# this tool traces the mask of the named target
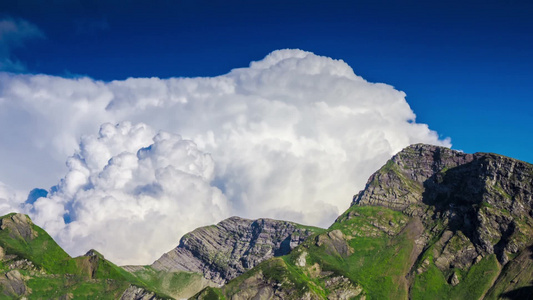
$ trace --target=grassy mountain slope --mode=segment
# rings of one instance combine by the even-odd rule
[[[118,299],[124,296],[125,300],[134,293],[148,295],[147,299],[166,296],[160,293],[128,272],[108,261],[98,252],[91,250],[84,256],[72,258],[43,230],[32,223],[27,215],[17,214],[10,214],[0,218],[0,271],[3,275],[0,279],[0,296],[7,298],[14,298],[24,296],[33,299]]]
[[[208,286],[218,286],[250,269],[268,258],[281,256],[288,253],[313,233],[323,232],[325,229],[302,225],[286,221],[267,219],[250,220],[238,217],[232,217],[222,221],[217,224],[198,228],[184,235],[176,248],[166,253],[159,259],[149,266],[125,266],[124,268],[148,285],[166,294],[178,299],[190,297]]]
[[[176,299],[184,299],[192,296],[205,287],[214,285],[213,283],[203,277],[203,275],[199,273],[183,271],[172,271],[158,270],[154,269],[150,266],[127,266],[123,267],[148,286],[165,294]]]
[[[494,154],[467,154],[440,147],[424,145],[414,145],[403,150],[371,177],[364,190],[355,196],[352,206],[325,232],[312,236],[286,256],[264,262],[219,289],[207,288],[193,297],[199,299],[250,299],[254,297],[286,299],[411,299],[527,299],[532,297],[533,258],[532,254],[533,234],[533,165]]]

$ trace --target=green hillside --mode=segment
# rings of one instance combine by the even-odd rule
[[[0,259],[0,271],[3,275],[0,281],[0,294],[2,298],[10,299],[24,296],[33,299],[119,299],[130,286],[138,287],[145,290],[146,294],[151,294],[155,297],[166,298],[164,294],[158,292],[128,272],[108,261],[98,252],[91,250],[84,256],[72,258],[43,230],[32,223],[27,215],[17,214],[9,214],[0,218]]]

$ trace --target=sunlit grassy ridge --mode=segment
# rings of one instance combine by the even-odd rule
[[[500,274],[500,265],[495,255],[488,255],[468,268],[454,268],[450,271],[443,272],[435,264],[432,256],[434,244],[439,240],[438,234],[421,253],[416,253],[415,241],[424,231],[416,219],[397,211],[382,207],[360,206],[353,206],[334,223],[326,232],[315,234],[286,256],[266,261],[221,288],[208,288],[194,297],[202,299],[227,299],[237,296],[250,295],[256,292],[248,287],[260,281],[277,289],[290,291],[287,295],[291,300],[306,297],[313,299],[328,299],[335,291],[325,283],[332,278],[339,277],[349,278],[352,290],[362,289],[361,293],[350,298],[384,299],[479,299],[486,295],[490,299],[498,298],[497,293],[488,292]],[[449,279],[455,273],[460,283],[453,286]],[[344,248],[340,239],[328,238],[331,236],[341,236],[348,248]],[[416,271],[425,261],[430,263],[423,266],[423,271]],[[348,213],[357,217],[345,218]],[[304,265],[300,258],[305,256]]]
[[[0,264],[0,272],[5,274],[11,270],[16,270],[22,275],[23,283],[19,283],[20,287],[25,286],[25,294],[34,299],[56,299],[62,297],[69,297],[77,299],[118,299],[131,284],[153,292],[164,299],[165,295],[133,275],[105,259],[100,253],[92,250],[91,255],[72,258],[43,230],[32,223],[26,215],[9,214],[0,218],[2,225],[0,232],[0,246],[3,250],[4,255]],[[2,287],[3,297],[10,298],[17,296],[9,293],[4,283]]]

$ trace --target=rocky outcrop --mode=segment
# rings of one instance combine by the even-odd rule
[[[32,227],[33,224],[30,218],[26,215],[18,213],[15,213],[0,219],[0,230],[8,230],[10,237],[17,239],[30,240],[34,239],[38,234]]]
[[[89,278],[93,279],[97,278],[96,273],[100,263],[102,262],[103,256],[95,250],[91,248],[86,254],[79,258],[79,263],[78,263],[80,270],[83,274],[86,274]]]
[[[332,292],[327,296],[328,300],[345,300],[352,299],[360,295],[364,291],[361,287],[353,284],[349,279],[342,276],[337,276],[335,277],[328,278],[324,280],[325,288]]]
[[[24,278],[21,273],[17,270],[10,270],[1,277],[0,278],[0,285],[3,295],[6,296],[15,297],[24,295],[27,293],[27,289]]]
[[[316,244],[318,247],[323,246],[326,248],[326,253],[330,255],[339,255],[343,257],[346,257],[353,254],[353,250],[348,244],[348,240],[352,237],[347,237],[339,230],[333,230],[326,233],[318,235],[316,238]]]
[[[505,264],[508,260],[508,255],[517,253],[531,243],[530,237],[533,232],[533,165],[496,154],[486,153],[467,154],[442,147],[418,144],[406,148],[393,157],[386,165],[370,177],[364,190],[355,196],[352,205],[378,205],[401,211],[411,216],[416,215],[422,219],[428,230],[432,229],[434,234],[446,229],[450,234],[443,234],[436,250],[436,263],[440,270],[454,266],[467,267],[473,263],[476,257],[496,253],[500,263]]]
[[[259,272],[243,281],[238,287],[235,292],[230,298],[236,300],[259,299],[291,299],[297,290],[293,287],[283,287],[281,283],[272,280],[272,279],[265,277],[263,273]],[[298,296],[299,299],[321,299],[318,297],[310,293],[306,293]]]
[[[157,297],[156,297],[155,293],[146,291],[145,289],[132,285],[130,285],[124,292],[119,299],[124,300],[153,300],[162,299]]]
[[[250,272],[222,287],[218,292],[211,288],[207,288],[190,298],[193,299],[220,299],[220,295],[225,295],[226,299],[240,300],[255,299],[300,299],[313,300],[324,299],[314,291],[309,289],[304,282],[295,282],[285,261],[280,258],[273,258],[262,263]]]
[[[287,254],[315,231],[290,222],[267,219],[250,220],[237,217],[232,217],[221,222],[216,225],[199,228],[185,235],[180,241],[179,246],[164,255],[151,265],[156,270],[176,271],[182,270],[202,273],[208,279],[218,284],[222,284],[250,269],[266,259]]]

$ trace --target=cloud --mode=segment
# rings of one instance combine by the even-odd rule
[[[123,232],[129,225],[139,229],[144,223],[132,217],[124,218],[103,217],[100,221],[103,227],[95,227],[80,219],[83,214],[66,215],[75,222],[64,225],[64,213],[111,207],[114,212],[131,209],[140,214],[146,209],[133,190],[146,191],[142,199],[164,203],[169,191],[160,183],[182,173],[157,171],[160,167],[153,166],[148,173],[160,174],[152,183],[135,175],[142,161],[138,154],[151,143],[157,144],[153,129],[182,135],[200,153],[209,153],[213,163],[203,165],[208,176],[200,175],[204,183],[194,185],[202,203],[209,203],[218,190],[228,210],[207,206],[192,211],[211,221],[231,214],[252,218],[265,217],[284,219],[326,227],[349,205],[352,195],[363,187],[368,177],[393,154],[409,144],[420,142],[450,146],[450,140],[442,140],[424,124],[416,123],[415,116],[405,99],[405,94],[389,85],[369,82],[354,74],[352,68],[342,61],[299,50],[277,50],[246,68],[235,69],[223,76],[198,78],[132,78],[121,81],[103,82],[86,78],[68,79],[44,75],[24,75],[0,74],[0,135],[6,142],[6,147],[0,148],[0,156],[25,170],[32,169],[31,175],[19,170],[19,177],[32,182],[32,186],[15,186],[29,189],[51,178],[64,177],[55,193],[36,201],[34,209],[39,218],[37,223],[54,232],[64,246],[74,252],[82,249],[71,246],[77,243],[104,247],[111,241],[99,242],[99,235],[113,226]],[[106,121],[119,126],[106,125],[102,128],[143,127],[142,135],[116,134],[103,145],[99,137],[91,135],[98,126]],[[155,251],[142,243],[142,249],[129,253],[128,261],[150,262],[147,257],[156,258]],[[0,172],[0,179],[9,184],[18,184],[10,174],[16,166],[12,165]],[[176,171],[192,158],[182,155],[170,159]],[[111,257],[121,255],[118,242],[106,249]],[[191,192],[183,185],[189,181],[173,181],[183,196]],[[76,155],[69,159],[67,171],[59,167],[59,162],[76,151]],[[175,197],[176,207],[187,207],[187,197]],[[193,224],[185,220],[178,225],[182,231],[193,229]],[[179,237],[176,230],[173,236],[160,236],[176,243]],[[159,160],[171,155],[171,151],[162,151]],[[179,218],[187,218],[184,212]],[[169,249],[158,249],[160,253]]]
[[[36,199],[31,210],[35,222],[42,225],[71,253],[82,253],[91,248],[99,249],[115,262],[122,264],[140,262],[149,263],[164,251],[176,246],[180,236],[193,228],[215,222],[229,215],[229,203],[219,189],[210,185],[214,170],[214,163],[210,155],[200,151],[192,141],[183,139],[178,135],[162,132],[156,133],[145,124],[132,125],[126,122],[115,125],[102,124],[99,134],[82,137],[79,152],[67,160],[69,171],[48,196]]]
[[[18,212],[23,211],[22,203],[24,200],[24,192],[14,190],[10,187],[4,183],[0,182],[0,215],[4,215],[13,212]]]
[[[14,72],[20,72],[25,70],[24,64],[12,56],[12,49],[22,47],[27,40],[39,38],[44,38],[43,32],[36,26],[22,19],[4,18],[0,20],[0,70]]]

